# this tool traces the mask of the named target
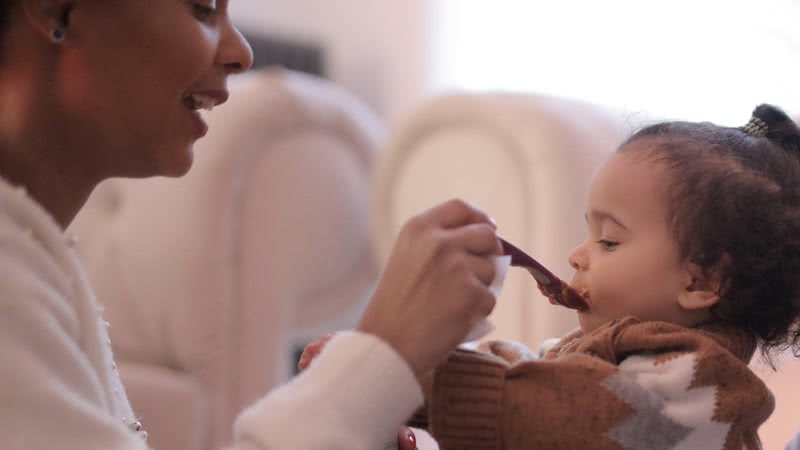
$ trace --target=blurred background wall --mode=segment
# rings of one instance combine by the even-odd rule
[[[324,49],[331,78],[358,94],[388,119],[396,119],[429,93],[453,89],[492,89],[524,91],[567,96],[620,108],[634,115],[644,114],[736,124],[746,119],[751,108],[761,102],[773,102],[795,113],[800,112],[800,90],[796,89],[800,73],[800,0],[720,0],[659,2],[627,0],[546,2],[538,0],[336,0],[239,0],[230,3],[234,21],[250,32],[285,36],[320,44]]]
[[[413,106],[428,90],[432,54],[428,47],[433,38],[433,4],[426,0],[385,0],[381,1],[361,0],[237,0],[230,3],[231,15],[242,30],[253,35],[260,34],[290,38],[298,41],[320,45],[324,52],[325,63],[330,78],[357,94],[385,117],[393,116]]]

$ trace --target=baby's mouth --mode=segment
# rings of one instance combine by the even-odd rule
[[[583,311],[590,307],[583,293],[560,279],[555,279],[555,281],[548,284],[537,283],[541,293],[549,300],[551,304],[563,306],[572,309]]]
[[[529,255],[504,239],[499,238],[503,248],[503,254],[511,256],[511,265],[525,268],[533,277],[536,281],[540,291],[551,303],[561,305],[571,309],[583,310],[588,309],[588,304],[583,297],[578,291],[555,275]]]
[[[577,286],[573,286],[573,291],[579,295],[583,301],[583,307],[579,310],[588,310],[591,304],[591,294],[589,288],[584,288]]]
[[[570,308],[580,311],[584,311],[589,309],[589,293],[588,289],[574,287],[564,283],[561,296],[564,302],[562,304]]]

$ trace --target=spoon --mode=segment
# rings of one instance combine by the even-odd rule
[[[537,282],[540,290],[551,302],[573,309],[582,310],[588,309],[588,304],[582,295],[577,291],[552,273],[532,257],[509,242],[502,238],[498,238],[503,246],[503,254],[511,256],[511,266],[526,268]]]

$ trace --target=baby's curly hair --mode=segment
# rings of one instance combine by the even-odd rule
[[[668,217],[670,228],[675,235],[682,257],[698,265],[709,275],[714,274],[720,282],[720,300],[712,309],[715,318],[750,330],[759,340],[762,356],[772,364],[771,353],[791,348],[795,356],[800,356],[800,330],[797,325],[800,314],[800,129],[788,115],[775,106],[764,104],[754,109],[752,122],[758,127],[729,128],[708,123],[666,122],[642,128],[621,145],[618,151],[646,152],[645,156],[665,166],[668,174]],[[629,145],[646,139],[648,145]]]

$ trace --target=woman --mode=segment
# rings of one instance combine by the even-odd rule
[[[113,364],[108,337],[91,290],[63,232],[99,182],[110,177],[181,176],[191,168],[193,143],[208,131],[197,110],[218,106],[227,100],[226,77],[248,69],[253,59],[248,45],[229,20],[226,0],[0,0],[0,287],[0,435],[3,449],[145,449],[144,431],[131,410]],[[403,229],[373,297],[356,330],[338,335],[299,378],[255,403],[237,421],[231,449],[380,449],[422,401],[418,380],[466,335],[471,326],[491,311],[495,300],[487,288],[495,273],[489,257],[500,250],[490,218],[460,201],[451,201],[412,219]]]

